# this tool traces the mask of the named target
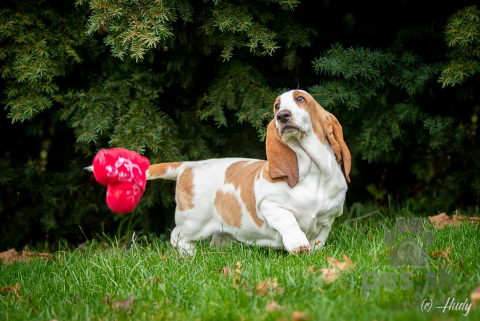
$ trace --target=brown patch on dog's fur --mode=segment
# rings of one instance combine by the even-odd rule
[[[252,218],[257,226],[262,227],[264,223],[258,217],[256,210],[256,202],[254,188],[255,177],[262,169],[266,161],[258,161],[251,163],[247,161],[240,161],[230,165],[227,169],[225,175],[225,184],[230,183],[234,185],[235,189],[239,189],[241,198]]]
[[[171,163],[162,163],[156,164],[149,166],[148,171],[149,177],[154,178],[161,178],[170,170],[176,169],[177,168],[183,164],[183,162],[173,162]]]
[[[214,203],[217,213],[219,213],[225,223],[230,226],[234,227],[241,228],[241,224],[242,214],[241,206],[234,194],[230,193],[225,193],[221,191],[217,191],[216,196]]]
[[[191,167],[187,167],[179,177],[177,182],[176,193],[177,205],[179,210],[182,211],[189,209],[193,209],[194,206],[193,201],[194,192],[193,191],[194,187],[193,182],[193,170]]]

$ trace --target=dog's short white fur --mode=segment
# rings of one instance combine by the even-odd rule
[[[342,128],[335,117],[320,106],[311,95],[302,90],[291,90],[278,96],[273,106],[275,115],[268,128],[266,145],[268,161],[242,158],[228,158],[189,162],[152,164],[147,172],[147,179],[177,179],[176,194],[177,205],[175,216],[176,225],[171,235],[171,244],[186,253],[193,254],[195,241],[212,237],[211,245],[218,245],[232,238],[245,243],[276,248],[284,248],[291,253],[308,252],[321,248],[325,243],[335,218],[342,215],[351,163],[350,153],[343,139]]]

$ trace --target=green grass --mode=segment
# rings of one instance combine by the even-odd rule
[[[381,224],[393,228],[394,218],[383,218],[381,214],[354,221],[339,218],[335,225],[324,249],[311,255],[294,256],[284,252],[236,244],[217,250],[209,248],[206,242],[197,243],[197,254],[192,257],[182,257],[165,241],[126,247],[114,242],[107,246],[90,241],[88,248],[56,252],[54,260],[0,265],[0,287],[21,284],[19,295],[23,301],[10,294],[0,294],[0,319],[9,320],[240,320],[266,320],[291,319],[293,311],[303,312],[308,320],[448,320],[453,319],[480,320],[480,307],[463,316],[461,311],[442,311],[434,307],[445,305],[449,297],[463,302],[480,283],[480,234],[478,226],[469,225],[435,231],[435,243],[428,251],[451,248],[450,263],[443,259],[432,259],[428,268],[409,268],[413,274],[414,290],[386,290],[381,285],[369,291],[365,298],[362,294],[362,272],[376,271],[380,275],[386,272],[394,272],[397,276],[406,271],[408,267],[394,268],[388,266],[388,248],[383,244]],[[342,259],[343,252],[355,262],[355,268],[330,284],[324,284],[321,271],[313,272],[312,265],[319,269],[328,267],[326,255]],[[427,272],[440,276],[442,264],[446,266],[446,273],[455,272],[451,280],[455,288],[425,290]],[[136,296],[130,311],[116,310],[103,302],[104,297],[111,296],[111,301],[124,299],[132,295]],[[269,289],[266,294],[258,293],[256,286],[269,278],[278,279],[278,287]],[[265,308],[272,299],[285,308],[269,312]],[[426,299],[432,299],[433,307],[429,312],[421,311],[421,303]],[[237,262],[241,262],[241,273],[225,275],[223,269],[228,265],[231,271],[236,269]]]

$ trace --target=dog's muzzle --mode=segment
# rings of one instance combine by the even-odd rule
[[[301,130],[299,126],[293,121],[291,112],[287,110],[282,110],[277,113],[276,117],[279,127],[279,131],[280,135],[288,134],[289,135],[294,134]]]

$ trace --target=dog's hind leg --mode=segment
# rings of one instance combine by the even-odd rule
[[[220,248],[226,245],[229,245],[236,241],[234,237],[231,234],[227,233],[219,232],[212,235],[212,238],[210,243],[210,247],[215,248]]]

